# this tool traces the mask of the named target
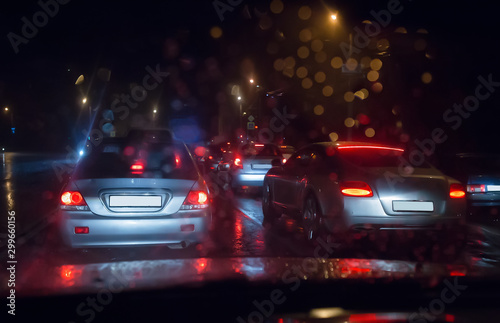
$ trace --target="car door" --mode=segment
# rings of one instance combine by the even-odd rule
[[[311,149],[304,149],[298,151],[290,157],[283,167],[283,173],[275,179],[275,202],[280,205],[290,210],[296,209],[300,206],[296,203],[301,183],[306,173],[308,165],[311,159],[312,151]]]

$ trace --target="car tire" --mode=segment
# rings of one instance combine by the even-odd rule
[[[326,230],[322,223],[322,216],[320,208],[316,198],[315,198],[313,194],[309,194],[306,198],[303,205],[302,216],[302,227],[304,232],[304,236],[307,242],[314,244],[320,237],[325,239],[326,235]]]
[[[270,185],[266,182],[263,187],[262,198],[263,221],[263,226],[270,226],[274,225],[279,216],[278,211],[277,213],[273,206],[272,203],[272,194]]]

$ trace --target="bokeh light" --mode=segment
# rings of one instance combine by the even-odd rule
[[[284,5],[282,1],[280,0],[273,0],[272,2],[271,0],[270,8],[271,12],[275,13],[273,14],[278,14],[282,12],[284,8]]]
[[[305,89],[310,89],[313,85],[313,81],[309,78],[307,77],[302,80],[302,87]]]
[[[421,28],[417,30],[416,33],[423,34],[428,34],[428,31],[426,29],[422,28]]]
[[[421,75],[421,79],[424,84],[429,84],[432,80],[432,74],[429,72],[425,72]]]
[[[303,6],[299,9],[298,14],[299,18],[303,20],[306,20],[310,18],[312,13],[312,11],[310,7],[308,6]]]
[[[367,98],[368,98],[369,95],[369,91],[365,88],[364,88],[360,90],[364,95],[365,100]]]
[[[317,83],[323,83],[326,79],[326,74],[324,72],[320,71],[315,74],[314,78]]]
[[[325,97],[330,97],[333,93],[333,87],[329,85],[328,85],[324,87],[323,86],[322,92]]]
[[[352,58],[349,58],[346,62],[346,68],[350,71],[354,71],[358,67],[358,63],[356,59]]]
[[[365,98],[365,96],[363,92],[359,90],[360,91],[356,91],[354,94],[354,96],[360,98],[358,99],[364,100]]]
[[[344,120],[344,125],[349,128],[353,127],[355,124],[355,120],[353,118],[349,117]]]
[[[300,58],[304,59],[308,57],[310,53],[309,48],[305,46],[301,46],[297,51],[297,56]]]
[[[324,107],[321,105],[316,105],[314,108],[314,114],[319,116],[323,114],[324,112]]]
[[[370,63],[370,65],[371,69],[377,71],[381,69],[382,67],[382,61],[380,59],[376,58],[377,59],[373,59]]]
[[[283,71],[283,75],[284,75],[291,78],[294,76],[295,72],[294,68],[289,67],[285,67],[285,69]]]
[[[285,68],[285,64],[283,59],[280,58],[275,60],[273,65],[275,70],[277,71],[281,71]]]
[[[305,78],[308,74],[308,71],[306,67],[302,66],[298,68],[297,67],[296,73],[297,77],[301,78]]]
[[[357,115],[357,119],[361,125],[368,125],[370,122],[370,118],[365,114],[361,113]]]
[[[365,130],[365,134],[367,138],[368,137],[371,138],[375,136],[375,130],[372,128],[368,128]]]
[[[221,37],[222,35],[222,29],[220,27],[216,26],[215,26],[210,29],[210,35],[215,39],[217,39]]]
[[[299,37],[300,41],[304,42],[308,42],[311,41],[312,37],[312,33],[310,29],[307,28],[302,30],[299,33]]]
[[[377,82],[373,84],[371,88],[373,92],[378,93],[382,92],[383,88],[383,85],[379,82]]]
[[[353,92],[349,91],[347,92],[345,92],[344,96],[344,100],[347,102],[351,102],[353,101],[355,97]]]
[[[373,70],[371,70],[371,71],[367,73],[367,79],[372,82],[373,82],[377,81],[379,77],[379,73],[377,71]]]
[[[337,141],[339,137],[337,133],[335,132],[333,132],[329,134],[330,140],[333,141]]]
[[[360,62],[361,68],[369,68],[371,62],[371,58],[369,56],[365,56],[361,58]]]
[[[294,68],[296,63],[295,59],[293,57],[289,56],[290,57],[285,58],[284,63],[285,68]]]
[[[377,49],[380,51],[385,51],[389,48],[390,44],[388,40],[385,38],[384,38],[377,41]]]
[[[343,63],[343,61],[341,57],[335,56],[337,57],[332,58],[331,62],[331,66],[336,69],[338,69],[342,67]]]

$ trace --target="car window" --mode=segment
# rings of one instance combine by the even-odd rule
[[[184,145],[179,143],[175,144],[171,142],[159,142],[154,138],[150,137],[153,140],[145,141],[128,140],[124,139],[120,142],[108,143],[104,142],[90,153],[81,159],[76,167],[76,171],[73,177],[77,179],[118,178],[136,177],[153,178],[190,179],[197,179],[197,171],[191,156],[188,152]],[[132,165],[141,165],[140,171],[134,170]]]

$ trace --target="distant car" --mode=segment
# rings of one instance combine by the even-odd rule
[[[472,153],[461,153],[456,155],[454,160],[451,164],[454,168],[450,173],[456,178],[460,180],[467,186],[468,221],[473,222],[487,224],[500,224],[500,155],[496,154]]]
[[[236,189],[254,187],[262,187],[264,178],[269,169],[271,169],[273,160],[283,161],[283,157],[277,145],[266,143],[249,143],[243,145],[234,155],[234,159],[230,169],[231,181],[232,188]]]
[[[279,145],[280,152],[281,152],[284,159],[288,159],[295,151],[295,149],[293,146],[281,145],[280,147]]]
[[[392,146],[355,142],[324,142],[310,145],[295,152],[283,166],[274,167],[265,175],[262,205],[265,225],[272,224],[283,214],[298,218],[304,230],[306,240],[313,240],[324,234],[333,236],[354,230],[429,229],[455,228],[461,231],[466,209],[464,187],[456,180],[443,174],[428,164],[408,169],[401,167],[400,157],[404,156],[404,149]],[[399,170],[405,170],[406,174],[401,174]]]
[[[207,237],[211,220],[211,209],[209,201],[209,192],[193,158],[184,144],[173,139],[168,131],[132,131],[127,138],[106,138],[79,161],[69,183],[64,188],[60,198],[59,218],[59,226],[64,242],[71,247],[98,247],[111,246],[166,245],[173,248],[183,248],[193,244],[203,243]]]

